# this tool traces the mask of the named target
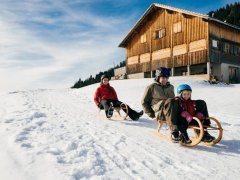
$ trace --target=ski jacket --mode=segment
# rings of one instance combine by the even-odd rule
[[[145,91],[141,102],[142,104],[143,109],[146,114],[152,118],[153,118],[157,115],[160,110],[160,109],[164,104],[165,101],[170,98],[174,98],[175,97],[174,90],[174,86],[169,83],[169,82],[165,85],[160,84],[159,82],[155,81],[155,82],[148,86]]]
[[[108,84],[107,85],[101,84],[97,89],[94,96],[94,101],[97,106],[99,106],[101,100],[118,100],[117,94],[116,93],[113,87]]]
[[[188,100],[183,99],[178,97],[178,98],[175,99],[179,101],[179,105],[180,105],[182,111],[186,111],[192,116],[194,116],[196,113],[196,105],[195,101],[190,99]]]

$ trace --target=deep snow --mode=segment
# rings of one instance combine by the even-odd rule
[[[131,121],[110,121],[103,118],[103,113],[99,116],[93,101],[93,94],[99,83],[80,89],[42,90],[9,92],[0,94],[0,179],[8,180],[17,179],[29,180],[34,179],[113,179],[205,179],[238,179],[240,175],[240,138],[239,134],[240,122],[240,90],[240,85],[210,85],[202,80],[183,78],[170,78],[171,83],[176,87],[181,83],[189,83],[193,89],[193,99],[204,99],[208,105],[210,115],[220,120],[224,130],[223,140],[215,146],[211,147],[200,145],[193,148],[187,148],[161,139],[153,134],[157,125],[145,115],[137,122]],[[133,109],[141,110],[141,99],[146,86],[151,83],[153,79],[139,79],[133,80],[109,81],[116,90],[120,99],[130,105]]]

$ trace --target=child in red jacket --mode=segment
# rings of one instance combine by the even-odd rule
[[[203,100],[191,100],[191,96],[192,90],[190,86],[186,84],[182,84],[177,88],[177,92],[180,96],[176,98],[179,102],[179,112],[180,118],[179,125],[179,129],[181,133],[181,140],[185,143],[189,144],[191,141],[189,138],[187,133],[187,129],[189,124],[193,124],[192,121],[193,117],[197,117],[200,121],[201,120],[203,124],[208,126],[210,125],[210,121],[204,121],[207,116],[208,118],[208,112],[206,104]],[[206,142],[210,142],[216,139],[212,136],[206,131],[204,131],[204,135],[202,141]]]
[[[104,108],[106,115],[107,118],[111,118],[111,117],[113,114],[114,107],[120,107],[120,106],[122,102],[118,100],[118,98],[115,90],[111,85],[110,87],[109,80],[110,79],[107,75],[103,75],[101,78],[101,82],[99,87],[97,89],[94,96],[94,101],[97,106],[101,109],[102,108]],[[133,120],[137,120],[143,115],[143,111],[140,111],[139,113],[135,111],[128,106],[128,116]],[[123,111],[126,111],[124,108]],[[114,106],[111,106],[112,105]]]

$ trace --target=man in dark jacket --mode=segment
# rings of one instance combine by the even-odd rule
[[[155,82],[148,86],[146,89],[142,99],[142,104],[144,112],[150,117],[153,118],[162,119],[167,121],[170,127],[172,134],[172,140],[175,141],[179,141],[178,120],[178,103],[174,98],[175,96],[174,91],[174,87],[170,83],[168,80],[170,75],[170,71],[166,68],[161,68],[157,70],[156,69],[156,73]]]

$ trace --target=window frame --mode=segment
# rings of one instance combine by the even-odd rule
[[[140,43],[142,44],[147,42],[147,38],[146,33],[143,33],[140,37]]]
[[[179,33],[183,31],[182,28],[182,23],[183,22],[179,21],[173,24],[173,33]]]
[[[236,54],[234,55],[240,56],[240,46],[235,46],[236,50]]]
[[[166,28],[158,28],[160,29],[156,29],[154,33],[154,39],[160,39],[166,36]]]
[[[224,52],[228,54],[230,54],[230,44],[226,42],[224,44]]]
[[[219,49],[219,40],[213,39],[212,40],[212,47],[218,49]],[[215,47],[215,45],[216,45],[216,46]]]

